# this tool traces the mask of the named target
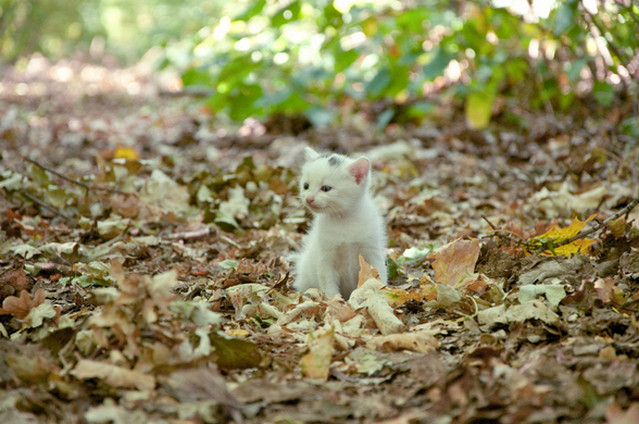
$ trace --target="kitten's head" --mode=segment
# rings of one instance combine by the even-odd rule
[[[329,153],[321,154],[308,147],[305,150],[305,157],[306,161],[303,167],[300,182],[300,196],[304,204],[313,212],[340,215],[346,214],[355,207],[357,203],[368,190],[370,176],[370,161],[365,157],[361,157],[355,160],[342,155]]]

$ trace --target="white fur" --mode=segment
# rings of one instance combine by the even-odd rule
[[[365,156],[355,160],[341,155],[320,155],[309,147],[305,151],[306,162],[303,167],[300,182],[300,197],[304,203],[315,215],[311,228],[303,242],[303,246],[296,263],[296,279],[293,286],[296,290],[304,291],[310,288],[322,289],[329,297],[340,293],[346,299],[357,286],[359,269],[358,256],[361,254],[367,262],[378,270],[382,282],[387,283],[387,272],[385,262],[386,235],[384,221],[369,192],[370,172],[370,162]],[[331,186],[331,190],[327,192],[322,191],[322,186]],[[331,165],[328,160],[332,157],[339,163]],[[313,199],[311,206],[306,202],[309,197]],[[304,189],[304,183],[309,185],[309,189]]]

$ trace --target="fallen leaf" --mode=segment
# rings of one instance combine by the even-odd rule
[[[348,301],[355,310],[365,308],[379,329],[382,334],[389,334],[399,332],[404,326],[402,322],[394,315],[392,307],[388,303],[386,296],[383,290],[385,286],[379,279],[371,278],[366,281],[362,286],[353,291]]]
[[[544,295],[551,305],[556,306],[567,296],[564,287],[561,285],[556,284],[550,285],[531,285],[520,286],[518,299],[522,304],[536,298],[540,295]]]
[[[308,377],[325,381],[327,380],[330,372],[330,366],[333,353],[333,348],[334,334],[332,329],[323,334],[315,336],[308,336],[312,338],[308,343],[310,351],[301,358],[300,363],[303,373]]]
[[[621,408],[617,403],[612,403],[607,406],[606,412],[606,424],[634,424],[639,423],[639,404],[635,403],[631,404],[629,408],[624,412]]]
[[[424,353],[436,350],[440,345],[439,340],[433,335],[431,331],[417,331],[413,332],[406,332],[402,333],[376,336],[367,342],[367,346],[372,349],[397,350],[407,350],[415,352]]]
[[[130,411],[125,407],[114,404],[108,398],[103,405],[95,406],[88,409],[83,417],[90,423],[105,423],[107,422],[115,424],[143,424],[149,422],[149,417],[141,410]]]
[[[615,281],[612,277],[598,278],[594,283],[594,288],[599,298],[604,304],[611,303],[620,304],[624,302],[624,294],[623,290],[616,286]]]
[[[545,233],[539,236],[529,239],[528,242],[541,248],[546,247],[542,254],[548,256],[558,256],[556,255],[570,256],[582,253],[587,253],[591,244],[596,240],[584,238],[576,240],[568,244],[557,247],[553,247],[557,244],[565,241],[577,235],[584,227],[587,223],[596,217],[596,214],[592,214],[584,222],[575,217],[570,226],[562,228],[555,224]]]
[[[97,378],[102,380],[109,385],[115,387],[132,388],[136,388],[140,390],[152,390],[155,386],[155,377],[144,373],[104,362],[84,359],[80,359],[71,373],[78,379],[86,379]]]
[[[31,328],[40,327],[46,319],[51,319],[56,317],[57,313],[52,304],[43,303],[30,309],[28,314],[24,319],[24,323]]]
[[[537,299],[535,299],[519,305],[513,305],[509,307],[506,313],[506,319],[510,322],[522,322],[531,319],[537,319],[549,324],[555,323],[559,320],[559,316],[548,307],[545,303]]]
[[[523,322],[532,319],[537,319],[549,324],[555,323],[559,320],[559,316],[554,312],[542,301],[538,299],[534,299],[518,305],[513,305],[508,308],[503,304],[482,310],[477,313],[477,317],[479,324],[491,327],[497,324],[504,324],[514,322]]]
[[[22,319],[26,318],[30,311],[32,309],[43,303],[45,299],[45,293],[43,289],[38,289],[32,299],[26,290],[22,290],[20,293],[20,297],[10,296],[6,298],[3,302],[2,308],[0,308],[0,315],[5,314],[13,315],[22,320]]]
[[[127,147],[123,147],[119,146],[121,147],[117,147],[113,153],[113,157],[115,158],[122,159],[135,160],[139,159],[139,155],[134,149]]]
[[[462,285],[467,279],[476,279],[474,271],[475,265],[479,256],[480,248],[478,239],[466,240],[458,239],[438,249],[428,255],[429,259],[433,260],[432,267],[434,271],[434,280],[439,283],[454,286]]]
[[[27,289],[28,283],[26,275],[24,271],[23,267],[9,269],[1,274],[0,275],[0,287],[2,291],[0,291],[0,297],[3,297],[3,295],[11,295],[19,292],[23,290]],[[9,287],[9,291],[5,291],[5,287]]]
[[[249,341],[241,339],[227,337],[222,333],[214,332],[209,335],[210,343],[214,350],[215,362],[220,368],[227,369],[255,368],[259,366],[263,358],[261,351],[257,345]]]
[[[369,278],[379,279],[379,272],[371,265],[364,259],[362,255],[359,255],[358,260],[359,260],[360,270],[358,276],[358,282],[357,287],[361,287]]]

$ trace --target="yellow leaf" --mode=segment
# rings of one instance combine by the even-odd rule
[[[229,336],[238,337],[242,338],[247,336],[250,334],[247,330],[238,328],[234,328],[232,329],[228,329],[224,332]]]
[[[136,151],[131,148],[123,147],[117,147],[113,154],[113,157],[116,158],[131,160],[135,160],[139,159],[139,155]]]
[[[570,256],[581,253],[586,253],[595,240],[585,238],[576,240],[568,244],[558,247],[552,247],[555,245],[576,236],[585,226],[590,221],[597,215],[593,214],[584,221],[575,218],[569,227],[562,228],[554,224],[546,233],[528,240],[533,244],[549,248],[542,252],[543,255],[550,256],[557,255]]]

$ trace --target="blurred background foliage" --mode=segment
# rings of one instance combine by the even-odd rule
[[[417,121],[434,113],[444,99],[459,105],[470,128],[483,128],[497,115],[522,126],[528,125],[522,115],[539,110],[559,114],[578,104],[609,108],[619,99],[636,97],[639,74],[639,6],[630,0],[531,0],[455,1],[263,0],[228,2],[224,0],[66,0],[0,0],[0,56],[6,61],[14,61],[36,51],[54,59],[85,52],[109,50],[125,63],[133,63],[150,49],[162,49],[158,68],[173,68],[180,73],[185,89],[206,94],[206,104],[214,113],[225,114],[238,121],[251,117],[265,118],[277,115],[303,115],[317,127],[339,122],[344,111],[370,104],[376,124],[382,129],[390,122]],[[629,121],[622,124],[634,131],[639,125]]]

